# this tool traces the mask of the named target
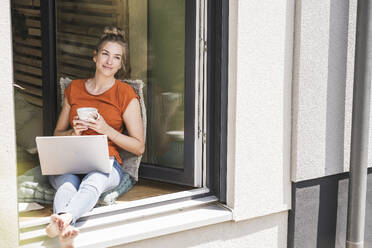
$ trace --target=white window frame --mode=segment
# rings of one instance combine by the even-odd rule
[[[195,44],[196,50],[195,59],[195,78],[196,82],[195,93],[195,111],[197,118],[195,118],[195,151],[194,185],[201,187],[206,187],[206,169],[204,168],[206,164],[206,135],[207,131],[206,128],[207,118],[206,120],[207,106],[207,0],[197,0],[196,17],[196,35]]]

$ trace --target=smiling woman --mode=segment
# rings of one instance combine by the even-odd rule
[[[195,76],[200,61],[196,35],[205,34],[199,30],[197,23],[196,2],[181,0],[117,0],[113,1],[83,0],[56,0],[46,13],[52,13],[55,9],[55,17],[45,14],[50,20],[42,21],[57,29],[49,33],[47,28],[43,28],[43,36],[47,31],[48,43],[43,40],[43,56],[50,62],[44,69],[44,100],[49,103],[56,102],[59,109],[45,105],[46,127],[43,135],[51,135],[55,126],[51,122],[53,113],[60,116],[54,132],[55,135],[75,135],[106,134],[109,139],[109,153],[125,168],[127,157],[120,152],[121,157],[117,154],[118,149],[134,155],[144,154],[139,173],[135,177],[140,180],[127,195],[122,197],[117,201],[129,201],[192,189],[196,187],[206,187],[207,182],[202,173],[202,160],[203,150],[202,139],[205,135],[203,100],[204,94],[203,75]],[[70,176],[50,177],[50,183],[57,191],[54,212],[62,214],[52,216],[52,224],[47,229],[50,236],[62,233],[62,239],[76,235],[75,229],[64,224],[74,224],[80,213],[76,213],[73,206],[82,204],[60,198],[66,180],[76,194],[80,189],[89,188],[83,177]],[[142,99],[146,102],[149,129],[146,138],[146,150],[144,144],[145,136],[137,131],[142,129],[136,92],[126,83],[139,82],[145,86]],[[92,121],[83,121],[76,118],[79,107],[89,107],[97,109],[99,114]],[[70,85],[60,94],[56,94],[58,83],[72,79]],[[45,48],[46,44],[55,48],[56,57]],[[21,221],[33,217],[30,213],[21,215]],[[103,191],[111,185],[103,185],[98,191]],[[117,27],[106,29],[102,35],[105,26]],[[205,193],[209,190],[202,188],[200,192]],[[84,221],[84,214],[77,224]],[[62,232],[57,228],[61,222]],[[51,211],[47,209],[41,216]],[[63,99],[54,99],[56,95]],[[59,102],[65,102],[61,108]],[[134,117],[130,112],[138,113]],[[89,211],[90,206],[83,211]],[[73,212],[68,215],[63,212]]]
[[[62,77],[69,77],[73,79],[92,77],[91,73],[94,66],[91,62],[91,54],[95,47],[99,32],[106,25],[115,26],[121,29],[127,52],[122,60],[125,66],[117,74],[118,79],[139,79],[145,83],[145,101],[148,112],[148,126],[146,148],[142,159],[143,165],[141,169],[142,176],[153,179],[158,179],[195,186],[201,186],[201,180],[195,181],[193,175],[196,166],[194,156],[195,110],[194,88],[195,84],[195,32],[195,1],[175,0],[142,0],[88,1],[84,0],[70,1],[56,0],[56,24],[57,80]],[[202,132],[200,124],[198,132]],[[180,134],[175,137],[174,133]]]
[[[87,80],[73,80],[65,90],[65,100],[53,135],[107,135],[108,140],[109,154],[114,160],[114,169],[109,174],[93,171],[85,175],[67,174],[49,176],[50,183],[56,190],[53,206],[53,213],[50,223],[45,230],[50,238],[59,235],[62,247],[67,247],[72,244],[75,237],[79,231],[74,225],[81,216],[92,209],[96,205],[101,194],[106,191],[118,186],[123,177],[123,172],[121,167],[122,161],[118,149],[120,148],[137,155],[141,155],[144,150],[144,132],[142,124],[141,113],[138,97],[132,87],[115,79],[115,75],[123,65],[122,60],[125,56],[125,44],[122,32],[117,28],[106,28],[95,49],[93,59],[96,67],[94,77]],[[93,117],[85,121],[78,118],[77,109],[87,107],[96,108],[98,112]],[[122,133],[123,123],[128,131],[128,135]]]

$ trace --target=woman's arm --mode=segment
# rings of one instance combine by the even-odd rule
[[[107,135],[109,139],[113,141],[117,145],[121,148],[134,154],[139,155],[143,154],[145,148],[144,139],[144,134],[142,122],[141,112],[140,105],[138,99],[133,99],[128,105],[125,112],[122,117],[128,132],[128,136],[119,132],[107,124],[104,119],[100,116],[95,120],[89,121],[88,127],[99,133]]]
[[[112,140],[119,146],[124,149],[137,155],[142,155],[145,149],[143,124],[142,121],[140,105],[138,99],[135,98],[129,103],[125,112],[123,115],[123,120],[128,132],[128,136],[120,133],[114,129],[112,129],[112,132],[109,137]]]
[[[87,130],[87,126],[84,125],[77,120],[79,118],[75,117],[74,120],[74,128],[72,129],[68,129],[69,127],[69,116],[70,108],[71,108],[66,98],[67,97],[65,97],[61,112],[59,116],[58,121],[56,127],[54,131],[54,136],[63,136],[80,135],[82,131]]]

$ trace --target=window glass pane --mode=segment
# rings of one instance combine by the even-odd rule
[[[185,61],[185,0],[150,0],[148,8],[149,17],[148,35],[149,55],[148,84],[151,91],[148,95],[150,113],[149,120],[148,141],[148,156],[146,159],[148,163],[177,168],[183,168],[184,156],[184,89],[185,79],[184,75]]]
[[[57,41],[57,78],[63,77],[78,78],[88,78],[94,75],[95,68],[92,59],[93,51],[105,26],[116,26],[125,31],[125,38],[129,48],[127,52],[126,72],[118,75],[118,79],[141,79],[145,84],[145,101],[147,109],[148,124],[147,133],[146,150],[142,161],[151,164],[183,169],[184,156],[184,92],[185,78],[184,74],[185,62],[185,0],[88,0],[56,0],[57,27],[56,31]]]
[[[43,116],[42,109],[43,105],[42,94],[42,78],[41,41],[40,18],[40,3],[37,1],[12,1],[11,9],[12,11],[12,29],[13,51],[14,85],[14,97],[17,150],[17,171],[19,175],[27,170],[38,165],[38,160],[35,139],[35,137],[43,135]]]

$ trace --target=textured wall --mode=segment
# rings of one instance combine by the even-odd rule
[[[290,111],[292,63],[293,17],[294,2],[291,0],[265,1],[230,1],[229,77],[228,156],[228,205],[234,209],[234,220],[251,218],[285,210],[290,208],[290,158],[289,160],[291,118]]]
[[[232,221],[205,227],[177,233],[147,240],[145,240],[121,246],[117,246],[117,248],[146,248],[151,247],[174,248],[174,247],[181,248],[191,247],[196,248],[222,248],[226,247],[233,248],[286,248],[287,246],[286,238],[287,232],[287,212],[283,212],[255,219],[237,222]]]
[[[16,164],[15,141],[15,133],[13,95],[12,80],[13,82],[12,63],[11,29],[10,6],[10,1],[0,1],[0,45],[2,43],[0,61],[0,86],[0,172],[0,202],[4,203],[0,205],[0,233],[1,247],[16,247],[18,243],[18,219],[16,195]]]
[[[347,215],[348,185],[348,173],[344,173],[313,180],[305,181],[294,184],[293,197],[293,208],[290,212],[289,219],[289,227],[288,231],[289,235],[288,248],[312,248],[316,247],[323,248],[344,248],[346,237]],[[365,248],[372,248],[372,169],[369,169],[366,208],[365,237]]]
[[[292,181],[298,181],[341,173],[349,169],[350,140],[352,101],[352,90],[354,67],[355,28],[356,22],[356,0],[349,1],[345,0],[332,0],[318,1],[303,0],[296,1],[293,82],[292,165]]]

